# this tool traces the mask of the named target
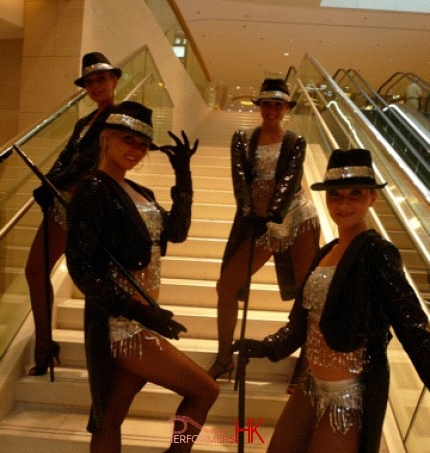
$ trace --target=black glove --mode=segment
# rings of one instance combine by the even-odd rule
[[[254,212],[252,212],[247,216],[251,224],[251,226],[253,230],[256,237],[259,237],[264,234],[267,230],[267,222],[271,219],[267,216],[262,216],[258,215]]]
[[[191,149],[190,146],[189,140],[184,131],[181,131],[183,143],[181,141],[179,137],[178,137],[170,131],[167,132],[174,141],[175,141],[176,145],[164,145],[159,147],[160,151],[167,155],[172,166],[176,173],[190,172],[190,160],[196,151],[198,147],[198,138],[194,143],[193,147]]]
[[[47,209],[52,206],[53,206],[54,202],[54,196],[48,187],[47,187],[43,185],[34,190],[33,192],[33,196],[37,203],[40,205],[43,210]]]
[[[173,315],[173,312],[157,307],[148,306],[144,306],[146,311],[143,323],[145,326],[170,339],[174,339],[178,340],[180,332],[187,332],[187,329],[183,325],[172,319]]]
[[[266,342],[250,339],[239,340],[234,342],[230,349],[231,353],[239,351],[243,352],[247,358],[263,358],[268,356],[269,352],[269,347]]]

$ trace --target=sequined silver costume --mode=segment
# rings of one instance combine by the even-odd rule
[[[343,354],[354,353],[362,348],[365,355],[363,363],[363,371],[357,376],[361,379],[356,383],[362,385],[362,417],[358,453],[379,453],[383,423],[388,399],[389,381],[389,369],[386,351],[392,328],[400,341],[425,385],[430,388],[430,335],[429,320],[405,276],[399,251],[394,245],[384,239],[374,230],[367,230],[359,235],[351,242],[333,274],[318,324],[326,344],[333,350]],[[318,303],[304,303],[304,287],[297,296],[287,324],[276,332],[264,339],[264,355],[274,362],[290,355],[307,342],[310,310],[303,305],[318,306]],[[312,271],[338,242],[337,239],[323,246],[316,256],[312,267]],[[359,397],[353,395],[354,405],[348,395],[353,390],[349,387],[344,389],[348,406],[360,408]],[[324,389],[323,400],[329,402]],[[357,363],[357,371],[362,367]],[[353,360],[349,365],[355,366]],[[304,383],[305,389],[310,387]],[[335,391],[333,387],[328,391]]]
[[[317,378],[308,370],[302,378],[300,384],[300,388],[310,399],[316,411],[316,423],[317,425],[325,413],[329,410],[329,421],[333,432],[338,432],[345,435],[353,425],[361,427],[362,422],[363,404],[363,394],[364,386],[361,382],[359,377],[333,381],[322,380]]]
[[[350,373],[358,375],[363,371],[365,352],[365,347],[363,346],[351,352],[344,352],[336,351],[328,346],[319,327],[319,323],[325,304],[326,298],[336,267],[318,267],[310,274],[303,291],[303,307],[309,310],[307,339],[306,344],[306,356],[310,367],[313,364],[333,370],[346,370]]]
[[[351,352],[342,352],[331,349],[327,344],[319,327],[319,322],[324,308],[327,295],[336,267],[330,267],[316,267],[310,275],[303,290],[303,307],[309,311],[306,347],[305,348],[309,369],[301,381],[300,388],[311,400],[316,409],[316,424],[320,421],[325,412],[329,410],[329,419],[333,432],[347,433],[350,427],[356,424],[361,427],[362,406],[362,396],[363,386],[360,379],[360,375],[363,371],[365,348],[361,347]],[[317,378],[311,371],[315,365],[319,367],[328,368],[332,371],[339,370],[347,372],[357,376],[349,379],[333,380],[325,380]]]
[[[232,180],[237,209],[222,261],[221,273],[240,247],[252,233],[252,227],[246,215],[252,211],[270,218],[267,235],[260,239],[260,243],[266,244],[274,256],[277,279],[282,299],[287,300],[294,298],[297,288],[293,270],[294,264],[290,250],[291,240],[303,231],[312,230],[309,247],[317,250],[319,243],[319,222],[317,214],[301,187],[306,148],[306,140],[291,131],[286,132],[282,141],[266,147],[258,144],[262,128],[258,127],[252,130],[239,130],[234,133],[231,146]],[[243,297],[243,292],[239,292],[239,299]],[[286,218],[291,208],[291,216]]]
[[[267,232],[257,239],[257,244],[275,253],[284,251],[288,249],[294,241],[295,237],[302,232],[310,228],[318,226],[318,216],[315,207],[302,188],[295,193],[293,197],[287,213],[281,223],[267,222]],[[282,142],[266,145],[259,145],[256,151],[254,163],[254,179],[252,185],[252,196],[254,209],[259,214],[264,215],[267,211],[268,205],[275,190],[276,186],[276,165],[279,158]]]

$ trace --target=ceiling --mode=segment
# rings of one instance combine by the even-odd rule
[[[421,9],[429,12],[429,0],[168,0],[176,3],[195,41],[214,84],[226,84],[230,86],[259,87],[263,78],[275,75],[284,76],[290,66],[299,68],[305,53],[311,53],[332,76],[337,69],[355,69],[376,88],[397,71],[413,72],[430,82],[430,13],[412,13],[391,11],[355,9],[363,4],[380,5],[390,5],[399,10],[406,5],[421,5]],[[0,39],[21,39],[22,35],[24,0],[0,0]],[[351,9],[320,7],[319,4],[349,2]]]
[[[230,86],[260,86],[263,77],[277,74],[284,76],[290,66],[299,67],[305,54],[310,52],[332,76],[337,69],[355,69],[376,88],[397,71],[413,72],[430,82],[430,14],[375,10],[331,8],[319,7],[320,0],[175,0],[198,48],[214,84],[224,83]],[[400,3],[400,0],[384,1],[390,4]],[[367,2],[356,0],[356,4]]]

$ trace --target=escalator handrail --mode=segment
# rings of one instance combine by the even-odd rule
[[[353,83],[357,89],[368,101],[402,142],[414,155],[430,175],[430,165],[421,154],[414,146],[384,113],[384,112],[370,96],[359,86],[351,75],[354,74],[354,77],[359,79],[360,81],[382,105],[386,108],[390,106],[370,85],[356,70],[352,69],[344,70],[339,68],[336,72],[336,76],[343,71],[345,72],[345,76],[349,78],[349,81]],[[416,132],[404,118],[400,111],[395,110],[391,110],[393,114],[406,130],[419,142],[423,149],[428,150],[428,145]]]
[[[309,95],[302,81],[298,78],[297,80],[306,96],[316,118],[324,132],[328,131],[327,137],[333,149],[338,147],[336,141],[310,96]],[[395,196],[390,192],[392,190],[384,189],[387,201],[390,206],[397,214],[401,218],[403,218],[402,214],[398,208],[398,205],[395,200]],[[405,267],[405,273],[416,293],[423,309],[430,318],[430,312],[429,308],[425,303],[415,285],[407,269]],[[374,222],[381,234],[385,239],[389,240],[389,236],[387,232],[380,221],[373,208],[371,210],[371,215]],[[348,98],[344,94],[340,87],[332,80],[333,84],[333,88],[337,89],[338,93],[342,95],[348,101],[352,104],[352,101]],[[415,238],[416,235],[410,234],[412,229],[409,224],[410,223],[401,222],[410,237]],[[314,60],[317,64],[318,70],[322,69],[324,77],[328,75],[318,62]],[[383,179],[378,170],[376,165],[374,164],[375,172],[380,180]],[[418,243],[414,240],[415,246],[419,249],[423,247],[422,243],[418,241]],[[369,129],[369,126],[364,122],[363,126]],[[428,265],[430,261],[426,260],[426,264]],[[331,80],[330,76],[325,80]],[[357,115],[362,115],[360,111]]]
[[[406,78],[412,82],[419,82],[420,87],[425,91],[427,95],[430,95],[430,84],[423,79],[417,75],[413,73],[407,73],[400,71],[398,71],[389,78],[380,87],[377,92],[382,95],[381,93],[384,87],[396,77],[400,76],[399,80],[397,80],[387,87],[386,92],[394,87],[398,83],[399,83],[402,78]]]
[[[16,145],[21,146],[40,132],[65,112],[74,106],[78,102],[86,96],[86,90],[81,90],[76,94],[74,95],[66,101],[64,105],[58,109],[48,117],[38,123],[34,124],[30,126],[21,133],[16,136],[0,148],[0,153],[3,154],[3,153],[13,149],[13,144],[18,144]]]
[[[297,75],[297,71],[295,67],[296,66],[290,66],[288,69],[288,70],[284,79],[284,80],[287,84],[291,75],[293,76]]]
[[[316,59],[311,54],[307,54],[307,57],[324,78],[325,80],[329,81],[339,97],[347,104],[352,112],[354,112],[357,119],[366,130],[370,130],[377,137],[379,142],[384,143],[389,150],[390,146],[382,136],[377,129],[370,125],[362,112],[356,109],[356,107],[350,99],[345,95],[343,91]],[[401,211],[396,197],[390,191],[386,191],[387,196],[391,209],[395,212],[401,223],[422,257],[425,261],[426,265],[430,270],[430,262],[429,251],[420,239],[416,230],[409,223],[406,219],[405,211]]]

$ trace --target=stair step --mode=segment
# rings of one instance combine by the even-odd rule
[[[165,305],[164,307],[170,309],[174,312],[176,320],[186,326],[188,330],[187,333],[181,334],[183,338],[200,340],[215,340],[217,337],[216,308],[208,308],[184,306],[169,306]],[[247,334],[250,338],[261,339],[275,332],[280,328],[285,325],[288,319],[288,313],[248,309],[246,326],[247,330]],[[71,330],[83,328],[83,311],[84,303],[82,299],[66,299],[58,304],[56,319],[56,325],[57,329],[69,329]],[[239,338],[241,322],[238,323],[234,337]],[[242,310],[239,310],[239,320],[242,319]],[[289,309],[291,304],[287,304]]]
[[[254,359],[250,361],[247,367],[247,378],[255,381],[262,380],[260,381],[281,382],[286,383],[290,380],[299,351],[296,351],[293,355],[286,359],[276,363],[273,363],[265,359]],[[53,338],[61,345],[61,362],[63,367],[78,368],[82,371],[85,370],[84,335],[82,330],[65,329],[57,328],[53,332]],[[181,336],[180,341],[171,340],[172,344],[183,352],[203,368],[208,369],[216,359],[217,343],[215,339],[200,338]],[[258,339],[264,337],[265,333],[255,332],[253,328],[246,329],[246,337]],[[267,334],[273,333],[276,330],[270,330]]]
[[[16,407],[0,425],[0,442],[2,446],[2,453],[57,453],[60,444],[62,453],[87,453],[89,450],[90,434],[85,430],[88,418],[87,410],[81,410],[73,408],[54,408],[39,404],[19,403]],[[171,438],[172,423],[169,415],[165,419],[158,419],[127,417],[122,426],[122,453],[162,453],[167,449]],[[214,422],[209,422],[204,425],[201,435],[193,447],[193,452],[218,453],[216,452],[232,453],[237,451],[237,446],[235,434],[235,426],[236,410],[231,415],[231,421],[226,423]],[[245,435],[246,449],[247,453],[261,453],[265,452],[273,430],[263,419],[258,427],[258,433],[265,444],[256,435],[253,439],[253,443],[248,443]],[[262,417],[254,421],[255,425]]]
[[[181,248],[169,249],[170,255],[163,258],[162,269],[161,274],[163,278],[195,280],[217,280],[219,276],[221,267],[221,258],[205,258],[197,256],[183,256],[173,255],[173,251],[181,251]],[[273,261],[270,261],[257,272],[252,276],[252,283],[259,283],[277,285],[275,266]],[[220,252],[220,247],[213,251]],[[205,256],[210,256],[209,250]],[[208,248],[205,244],[202,248]],[[188,251],[183,248],[184,253]],[[212,243],[208,242],[209,246]]]
[[[217,299],[215,286],[217,282],[209,280],[193,280],[162,278],[160,296],[158,301],[160,305],[173,306],[191,306],[201,308],[215,308],[217,304]],[[279,293],[278,286],[274,284],[252,283],[250,289],[249,304],[249,308],[256,310],[261,309],[282,312],[289,311],[291,308],[292,301],[282,301]],[[83,297],[78,291],[71,295],[75,298]]]
[[[16,398],[18,402],[56,406],[61,402],[61,406],[82,411],[89,410],[91,402],[87,373],[83,369],[55,368],[55,381],[52,383],[48,375],[41,377],[24,377],[16,385]],[[247,378],[246,387],[246,403],[247,417],[258,419],[263,418],[267,424],[274,425],[288,398],[286,382],[253,381]],[[129,411],[129,417],[137,417],[168,420],[175,412],[181,400],[180,396],[167,389],[148,383],[135,397]],[[232,422],[233,426],[238,403],[238,394],[234,389],[234,382],[220,379],[221,393],[208,415],[207,422]]]

